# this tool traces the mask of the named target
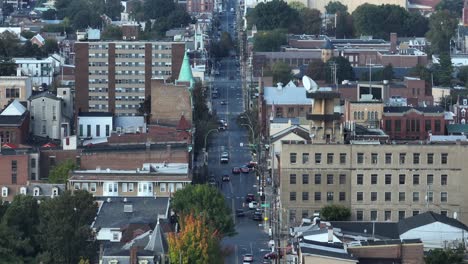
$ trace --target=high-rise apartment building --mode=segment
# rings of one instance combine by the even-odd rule
[[[140,103],[151,94],[151,78],[176,79],[179,73],[185,50],[185,43],[179,42],[145,42],[131,41],[103,42],[79,42],[75,43],[76,61],[75,77],[76,81],[76,113],[83,112],[110,112],[118,116],[129,116],[137,114]]]

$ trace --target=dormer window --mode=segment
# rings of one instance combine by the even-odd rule
[[[20,194],[25,195],[27,194],[27,188],[25,187],[21,187],[20,190]]]
[[[39,196],[40,194],[40,188],[39,187],[35,187],[33,190],[33,196]]]
[[[53,189],[52,187],[52,195],[53,197],[58,196],[59,191],[58,193],[58,187],[54,187]]]
[[[2,187],[2,197],[7,197],[8,195],[8,188],[6,187]]]

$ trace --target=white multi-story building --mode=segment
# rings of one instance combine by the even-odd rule
[[[61,139],[69,135],[71,116],[64,116],[63,111],[63,100],[55,95],[48,92],[44,92],[29,98],[30,122],[30,131],[34,136],[47,137],[53,139]]]

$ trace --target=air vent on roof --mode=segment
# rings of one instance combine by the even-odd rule
[[[133,208],[132,204],[125,204],[124,207],[124,213],[131,213],[133,212]]]

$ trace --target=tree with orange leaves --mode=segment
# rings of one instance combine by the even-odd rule
[[[219,232],[208,225],[203,216],[197,218],[192,213],[180,217],[179,222],[180,220],[181,231],[178,233],[171,233],[168,238],[170,263],[193,264],[203,264],[210,263],[214,264],[219,263],[223,263],[223,259],[221,255],[220,244],[220,236]]]

